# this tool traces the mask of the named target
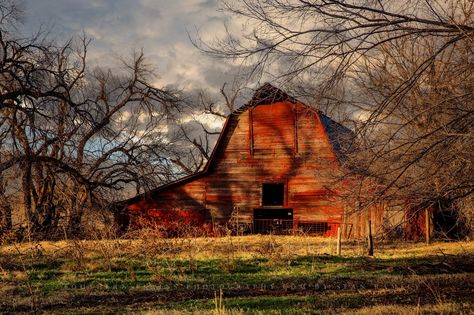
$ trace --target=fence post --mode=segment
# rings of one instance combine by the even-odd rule
[[[342,230],[339,224],[337,231],[337,255],[341,255],[341,234]]]
[[[372,234],[371,221],[369,218],[368,223],[368,254],[369,256],[373,256],[373,239]]]

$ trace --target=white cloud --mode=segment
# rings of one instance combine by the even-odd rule
[[[211,130],[218,130],[223,127],[224,119],[219,117],[218,117],[214,115],[206,114],[202,113],[195,117],[198,121],[205,125],[205,126]]]

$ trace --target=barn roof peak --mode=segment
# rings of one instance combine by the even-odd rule
[[[278,102],[288,101],[294,104],[297,100],[292,96],[282,90],[267,82],[266,82],[256,90],[252,98],[249,102],[235,110],[230,114],[234,115],[238,115],[250,108],[258,105],[267,104],[272,104]]]
[[[267,82],[260,87],[256,90],[253,97],[250,101],[251,105],[269,104],[277,102],[287,101],[296,102],[296,99],[292,96],[288,94],[284,91]]]

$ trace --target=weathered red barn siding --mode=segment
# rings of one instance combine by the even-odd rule
[[[135,198],[128,203],[128,211],[133,219],[144,216],[160,218],[174,216],[181,218],[186,211],[194,214],[187,216],[197,223],[208,221],[220,223],[226,222],[234,209],[238,209],[239,221],[253,223],[253,210],[262,207],[262,183],[284,183],[285,187],[283,208],[292,208],[295,225],[299,222],[333,222],[327,235],[334,235],[339,223],[343,222],[346,208],[338,197],[339,193],[334,176],[342,171],[333,146],[323,123],[321,114],[299,102],[288,99],[266,104],[259,104],[247,107],[229,117],[210,161],[203,172]]]
[[[333,200],[329,191],[325,187],[335,178],[328,178],[327,169],[338,169],[334,155],[328,147],[328,141],[316,113],[301,104],[293,104],[287,101],[266,105],[260,105],[247,111],[231,122],[227,135],[205,179],[207,186],[205,203],[215,220],[226,220],[234,207],[239,207],[239,213],[243,220],[251,221],[254,208],[262,207],[261,200],[262,183],[277,183],[282,182],[286,184],[284,207],[294,208],[294,220],[341,221],[342,206]]]
[[[415,208],[408,208],[405,212],[405,240],[420,240],[426,238],[426,223],[426,219],[430,220],[429,234],[433,234],[434,230],[433,223],[433,215],[440,212],[440,209],[432,206],[430,207],[424,207],[420,206]],[[428,213],[428,219],[426,216]],[[451,227],[452,230],[455,227]]]
[[[158,220],[162,223],[166,225],[174,221],[185,224],[202,224],[206,222],[209,217],[201,196],[205,195],[205,186],[197,180],[181,186],[174,187],[173,189],[165,190],[159,194],[159,198],[155,199],[144,199],[133,203],[128,206],[128,211],[132,216],[135,224],[143,218],[153,218]]]
[[[348,236],[357,238],[364,237],[368,235],[368,226],[370,221],[372,233],[375,235],[382,234],[384,231],[383,220],[384,222],[384,204],[378,204],[369,208],[358,211],[352,211],[346,218],[346,222],[350,222],[347,232]]]

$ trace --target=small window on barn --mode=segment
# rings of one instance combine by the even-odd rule
[[[262,187],[262,206],[283,206],[284,202],[284,184],[282,183],[264,183]]]

